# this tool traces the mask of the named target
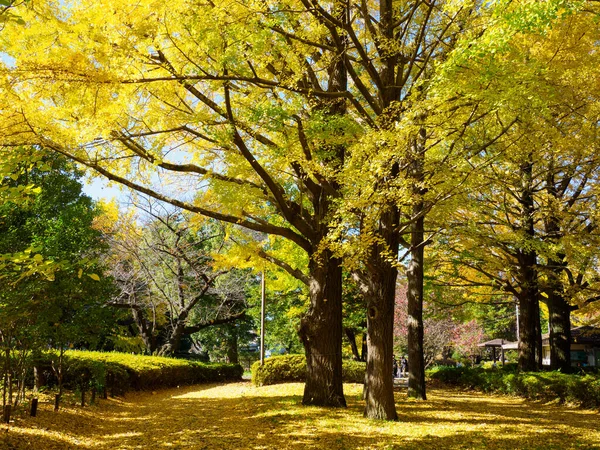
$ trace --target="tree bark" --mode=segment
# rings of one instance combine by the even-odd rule
[[[317,261],[314,255],[309,264],[309,268],[311,276],[309,290],[311,303],[307,312],[301,320],[299,334],[305,349],[307,364],[307,374],[303,399],[303,405],[345,407],[346,403],[343,392],[342,371],[342,274],[341,260],[333,257],[329,250],[324,250]]]
[[[521,165],[521,179],[522,183],[520,200],[521,206],[521,230],[525,237],[526,241],[517,252],[517,258],[519,270],[518,274],[520,289],[518,297],[519,307],[519,353],[518,366],[521,371],[538,371],[541,362],[538,357],[541,346],[541,338],[539,326],[539,293],[537,279],[537,254],[532,248],[532,243],[535,236],[534,219],[534,202],[532,188],[533,163],[530,155],[529,161]]]
[[[570,354],[571,340],[570,306],[565,300],[562,294],[562,291],[555,288],[548,292],[549,326],[550,362],[550,368],[553,370],[560,370],[568,373],[571,369],[571,358]]]
[[[227,341],[227,359],[228,363],[235,364],[239,364],[238,342],[238,338],[237,331],[234,324],[233,326],[229,327],[229,333]]]
[[[398,416],[396,411],[393,387],[393,327],[395,292],[397,273],[397,269],[388,262],[386,269],[382,268],[375,273],[370,274],[370,288],[367,295],[367,360],[364,395],[366,403],[364,413],[365,417],[384,420],[397,420]]]
[[[350,344],[353,357],[355,361],[361,361],[361,357],[359,353],[358,347],[356,341],[356,334],[354,330],[355,329],[348,328],[344,328],[344,331],[348,340]]]
[[[423,242],[424,230],[424,221],[421,217],[411,227],[411,260],[408,266],[407,273],[408,345],[408,361],[409,365],[408,396],[415,399],[426,400],[424,348],[423,303],[423,288],[424,254]]]
[[[549,312],[549,334],[550,356],[550,369],[555,370],[560,370],[568,373],[571,369],[570,347],[571,343],[571,327],[570,318],[571,308],[565,298],[565,288],[561,279],[561,275],[564,269],[564,254],[557,252],[556,256],[548,258],[547,267],[547,304]],[[556,209],[559,203],[559,191],[556,185],[554,163],[550,161],[546,186],[546,190],[551,200],[549,207],[549,216],[546,220],[546,233],[551,243],[558,244],[562,236],[560,222],[557,216]]]
[[[415,399],[426,400],[424,345],[423,304],[424,249],[424,211],[425,207],[422,197],[425,192],[421,185],[424,178],[424,158],[426,134],[425,130],[421,129],[413,144],[412,152],[410,156],[412,160],[409,175],[413,182],[413,191],[414,201],[412,209],[412,222],[410,228],[410,253],[411,259],[408,266],[407,273],[408,353],[409,374],[408,387],[408,396]]]

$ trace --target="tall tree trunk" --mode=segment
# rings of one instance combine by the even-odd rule
[[[408,174],[413,182],[413,192],[412,223],[410,227],[410,254],[411,258],[407,270],[407,294],[409,375],[408,388],[408,396],[417,399],[426,400],[424,345],[423,304],[424,249],[424,203],[422,197],[425,192],[421,185],[424,178],[424,158],[426,134],[425,129],[420,129],[419,134],[415,139],[411,153],[411,167]]]
[[[340,407],[346,407],[346,402],[343,394],[342,371],[342,273],[341,261],[333,256],[329,250],[324,250],[320,255],[319,261],[312,258],[309,264],[309,269],[311,276],[309,290],[311,303],[307,312],[301,320],[299,334],[305,349],[307,364],[307,374],[303,400],[303,404],[308,405]]]
[[[392,206],[383,214],[379,221],[378,235],[383,238],[383,243],[374,244],[366,262],[367,270],[364,291],[367,308],[367,360],[364,395],[366,403],[364,413],[365,417],[384,420],[397,420],[393,387],[393,327],[397,270],[395,263],[397,259],[399,238],[397,230],[399,219],[398,207]],[[391,169],[391,177],[397,177],[399,170],[396,162]]]
[[[549,334],[550,356],[550,369],[555,370],[560,370],[568,373],[571,369],[570,347],[571,343],[571,328],[570,317],[571,309],[564,296],[565,291],[561,276],[564,269],[564,254],[557,252],[556,256],[548,258],[547,267],[547,304],[549,312]],[[554,163],[550,161],[546,186],[546,190],[551,201],[548,208],[549,216],[546,220],[546,233],[551,243],[558,244],[562,236],[560,224],[556,210],[559,203],[559,192],[556,185]]]
[[[537,355],[541,344],[541,336],[539,326],[539,303],[537,275],[537,255],[532,246],[535,235],[534,220],[534,212],[535,208],[532,187],[533,162],[530,154],[529,160],[521,166],[521,219],[522,225],[521,230],[525,237],[526,242],[517,252],[517,257],[519,268],[519,277],[520,293],[518,297],[519,305],[519,356],[518,365],[520,370],[527,371],[537,371],[539,367]]]
[[[408,266],[407,273],[408,345],[408,361],[409,365],[408,396],[417,399],[426,400],[424,345],[423,306],[423,287],[424,253],[423,243],[424,227],[424,219],[420,218],[412,225],[411,242],[411,260]]]

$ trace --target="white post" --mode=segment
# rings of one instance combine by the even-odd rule
[[[516,305],[516,333],[517,341],[519,344],[519,348],[520,346],[520,335],[519,316],[519,307],[518,300],[517,298]]]

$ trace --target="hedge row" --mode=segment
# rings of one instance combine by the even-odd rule
[[[488,392],[516,395],[535,400],[549,401],[558,400],[562,403],[566,402],[578,404],[584,407],[600,408],[600,375],[586,374],[587,375],[567,374],[559,372],[517,372],[514,367],[496,368],[438,367],[428,371],[428,377],[433,380],[437,380],[446,384]]]
[[[252,376],[252,381],[255,385],[260,386],[289,382],[304,382],[306,377],[306,359],[304,355],[284,355],[267,358],[261,367],[259,360],[251,366]],[[355,383],[363,383],[365,374],[365,363],[356,361],[344,360],[342,368],[342,376],[344,382]]]
[[[236,380],[240,380],[243,373],[242,367],[237,364],[211,364],[188,360],[172,358],[126,354],[114,352],[110,353],[83,351],[67,351],[65,355],[63,384],[69,388],[93,387],[99,390],[107,388],[118,394],[131,390],[146,390],[190,384]],[[48,353],[43,355],[36,365],[42,369],[51,385],[57,381],[53,379],[51,368],[52,361],[57,356]]]

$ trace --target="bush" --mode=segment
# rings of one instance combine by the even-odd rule
[[[532,373],[516,371],[515,365],[485,369],[481,368],[474,368],[436,367],[428,372],[428,378],[439,381],[445,384],[484,391],[516,395],[536,400],[550,401],[557,400],[562,403],[566,402],[579,404],[586,407],[600,407],[600,376],[594,375],[565,374],[560,372],[540,372]]]
[[[352,360],[344,360],[342,366],[342,376],[344,382],[353,383],[364,383],[365,378],[366,364],[365,362],[356,361]]]
[[[301,382],[305,381],[306,375],[306,360],[304,355],[284,355],[267,358],[262,367],[259,360],[252,365],[252,381],[255,385],[260,386],[289,382]],[[365,374],[365,363],[356,361],[344,360],[342,368],[343,381],[353,383],[363,383]]]
[[[236,380],[240,380],[243,373],[242,367],[237,364],[211,364],[188,360],[172,358],[126,354],[114,352],[110,353],[83,351],[69,351],[65,353],[64,366],[64,385],[69,388],[93,388],[100,390],[107,388],[118,394],[122,394],[129,390],[146,390],[190,384]],[[44,354],[38,362],[40,367],[51,367],[51,354]]]

